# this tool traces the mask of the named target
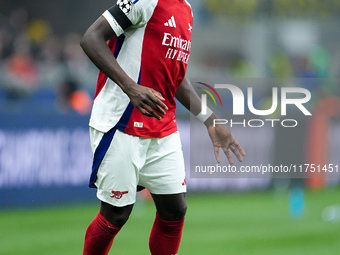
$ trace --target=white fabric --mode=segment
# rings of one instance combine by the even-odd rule
[[[110,146],[104,157],[98,170],[97,177],[95,184],[97,188],[97,196],[100,200],[115,206],[124,206],[135,203],[136,199],[136,190],[137,184],[145,187],[153,194],[176,194],[186,192],[185,172],[183,155],[181,143],[178,131],[168,136],[160,138],[146,138],[129,135],[117,130],[114,136]],[[102,138],[103,133],[90,127],[90,136],[93,153]]]

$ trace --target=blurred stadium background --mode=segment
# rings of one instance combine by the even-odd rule
[[[92,159],[87,127],[98,71],[89,61],[79,46],[79,39],[86,29],[114,1],[65,1],[16,0],[0,2],[0,254],[81,254],[84,231],[97,211],[98,205],[94,191],[87,188]],[[340,92],[338,79],[340,74],[339,28],[340,24],[340,0],[191,0],[195,19],[188,75],[195,81],[217,81],[225,83],[239,79],[287,79],[295,81],[294,85],[309,89],[313,93],[309,107],[314,115],[291,134],[279,129],[262,129],[253,133],[248,129],[237,128],[233,131],[248,153],[247,164],[262,162],[276,164],[293,163],[340,164]],[[339,175],[309,174],[303,179],[277,178],[273,176],[262,178],[190,178],[188,173],[188,199],[189,209],[180,254],[338,254],[340,250],[340,204]],[[154,208],[146,196],[141,195],[129,222],[117,239],[117,243],[111,254],[148,254],[146,230],[151,230]],[[190,125],[188,113],[179,105],[177,115],[187,165],[190,161]],[[255,101],[259,109],[267,103],[272,88],[266,83],[259,83]],[[211,147],[200,152],[205,155],[212,153]]]

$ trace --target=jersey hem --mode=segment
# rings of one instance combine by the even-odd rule
[[[134,132],[132,132],[129,130],[120,130],[123,132],[130,135],[142,137],[149,138],[161,138],[169,135],[176,132],[178,130],[177,126],[165,131],[164,130],[160,131],[151,131],[153,132],[147,131],[143,132],[139,131],[138,133]]]
[[[119,128],[116,128],[119,130],[125,133],[130,135],[148,138],[159,138],[164,137],[176,132],[177,131],[178,131],[177,125],[167,130],[157,131],[145,131],[133,132],[130,130],[123,130]],[[92,124],[90,121],[89,126],[101,132],[106,133],[116,126],[117,125],[102,125],[100,126]]]

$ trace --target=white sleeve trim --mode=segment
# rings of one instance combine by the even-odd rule
[[[200,121],[204,123],[213,113],[213,111],[208,107],[207,106],[207,110],[205,114],[204,114],[201,112],[196,116]]]
[[[117,22],[115,19],[107,9],[102,15],[103,15],[103,16],[108,22],[111,27],[115,33],[118,38],[122,33],[123,35],[124,31],[121,27]]]

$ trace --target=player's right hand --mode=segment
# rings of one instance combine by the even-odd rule
[[[145,87],[146,86],[136,85],[138,86],[133,86],[133,88],[129,90],[128,95],[131,101],[131,102],[135,107],[138,110],[144,115],[149,117],[153,117],[157,119],[157,120],[161,120],[163,115],[165,115],[168,108],[163,102],[164,101],[165,101],[164,97],[157,91],[151,88]]]

